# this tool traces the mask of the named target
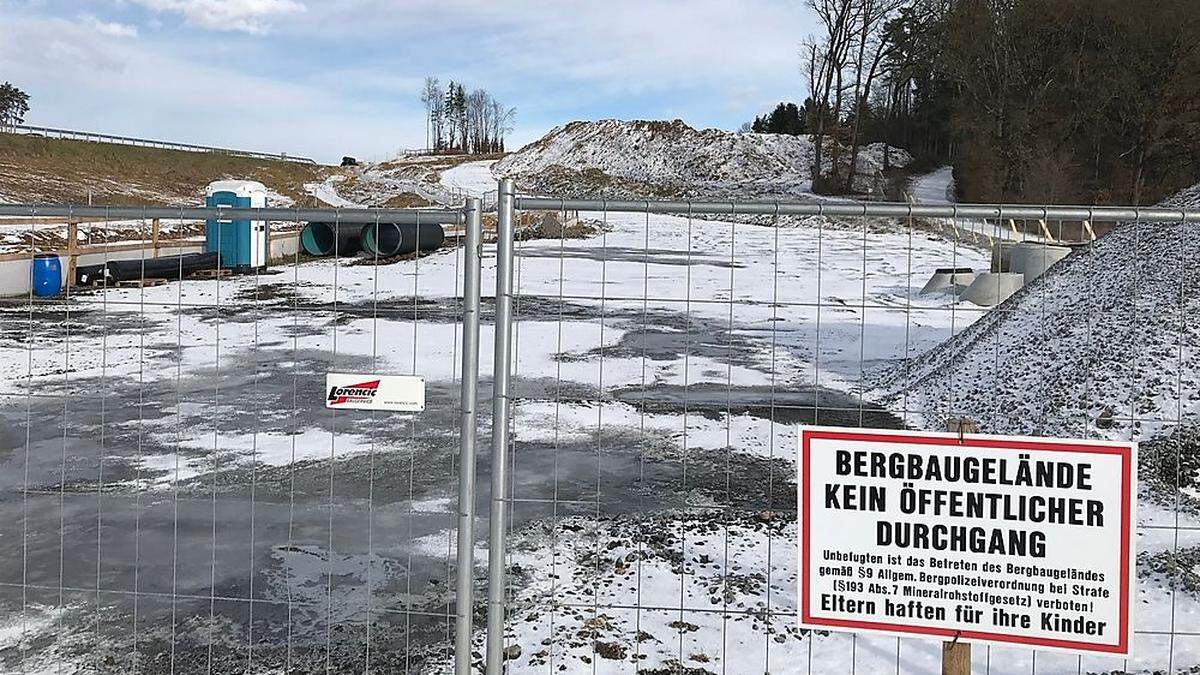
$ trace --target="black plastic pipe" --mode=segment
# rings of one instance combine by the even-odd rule
[[[196,253],[154,258],[112,261],[99,265],[79,266],[76,271],[77,283],[88,284],[107,278],[108,282],[129,281],[145,278],[178,279],[204,269],[215,269],[220,267],[220,257],[217,252]]]
[[[314,256],[339,255],[353,255],[359,252],[361,248],[361,241],[362,225],[342,223],[317,221],[307,223],[301,232],[300,241],[305,252]]]
[[[429,251],[437,249],[445,242],[444,228],[440,225],[431,223],[413,224],[380,223],[365,225],[361,231],[361,242],[362,250],[371,255],[382,257],[388,257],[422,251]]]

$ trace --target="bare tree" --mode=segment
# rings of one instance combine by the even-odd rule
[[[436,96],[429,96],[428,80],[422,98],[429,110],[434,149],[438,151],[453,151],[472,154],[486,154],[504,150],[504,134],[511,130],[516,111],[512,108],[506,108],[485,89],[474,89],[468,94],[463,84],[451,81],[444,92],[438,91]]]
[[[424,82],[424,86],[421,96],[421,100],[424,105],[426,116],[426,151],[432,150],[431,137],[433,126],[433,113],[436,102],[440,100],[441,96],[441,86],[437,77],[427,76]]]
[[[437,96],[431,101],[430,116],[432,140],[432,148],[434,152],[442,150],[444,146],[443,139],[443,135],[445,124],[445,114],[446,112],[445,103],[439,91]]]
[[[843,110],[844,76],[849,54],[857,33],[856,19],[862,14],[856,10],[859,0],[805,0],[818,17],[825,33],[819,38],[814,36],[805,41],[801,54],[806,66],[810,93],[815,104],[812,128],[814,147],[813,180],[814,186],[821,181],[825,138],[831,129],[840,124]],[[835,172],[837,171],[837,143],[833,143]]]
[[[858,17],[853,61],[851,67],[855,73],[852,98],[853,112],[853,125],[850,137],[851,155],[845,181],[845,189],[850,192],[853,188],[853,181],[857,171],[863,115],[868,109],[867,103],[880,66],[891,45],[886,29],[887,21],[909,0],[855,0]]]
[[[469,132],[469,151],[477,155],[485,151],[486,140],[485,118],[490,96],[485,90],[475,89],[465,97],[467,125]]]

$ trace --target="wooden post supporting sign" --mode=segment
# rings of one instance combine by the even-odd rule
[[[943,643],[942,658],[942,675],[971,675],[971,644],[955,641]]]

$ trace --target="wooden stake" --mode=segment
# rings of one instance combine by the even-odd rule
[[[945,642],[943,646],[942,659],[942,675],[971,675],[971,644],[960,642]]]
[[[160,220],[156,218],[152,221],[153,258],[159,258],[160,238]]]
[[[64,287],[70,287],[74,285],[76,275],[77,259],[79,246],[78,241],[78,223],[73,221],[68,223],[67,236],[67,247],[68,261],[66,273],[64,281]]]

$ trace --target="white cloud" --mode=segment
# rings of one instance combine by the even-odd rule
[[[260,33],[265,31],[271,19],[285,15],[303,13],[307,7],[297,0],[129,0],[133,3],[155,11],[180,13],[189,24],[210,29]]]
[[[812,17],[799,0],[540,0],[250,0],[91,0],[116,4],[122,22],[137,22],[141,39],[120,38],[72,21],[78,31],[64,30],[50,5],[76,17],[79,0],[49,0],[41,10],[22,0],[13,11],[0,11],[0,60],[9,79],[20,76],[40,104],[30,119],[113,131],[338,158],[343,154],[373,157],[390,148],[423,145],[425,133],[418,92],[426,74],[485,88],[518,110],[517,127],[509,139],[512,148],[536,138],[550,128],[574,119],[607,117],[646,118],[681,117],[693,125],[733,128],[783,99],[803,97],[796,46],[812,28]],[[238,30],[215,41],[209,29]],[[275,37],[265,41],[252,34],[267,30]]]
[[[202,64],[154,44],[148,39],[134,41],[99,35],[83,21],[16,15],[0,20],[0,63],[5,63],[4,76],[28,91],[31,96],[29,122],[35,124],[309,156],[331,161],[348,154],[366,158],[393,147],[416,147],[423,143],[423,113],[414,94],[409,105],[365,102],[338,94],[331,83],[291,83],[260,76],[225,66]]]
[[[117,38],[134,38],[138,37],[138,30],[136,26],[129,25],[116,22],[108,22],[91,15],[81,15],[80,20],[86,24],[94,31],[100,35]]]

